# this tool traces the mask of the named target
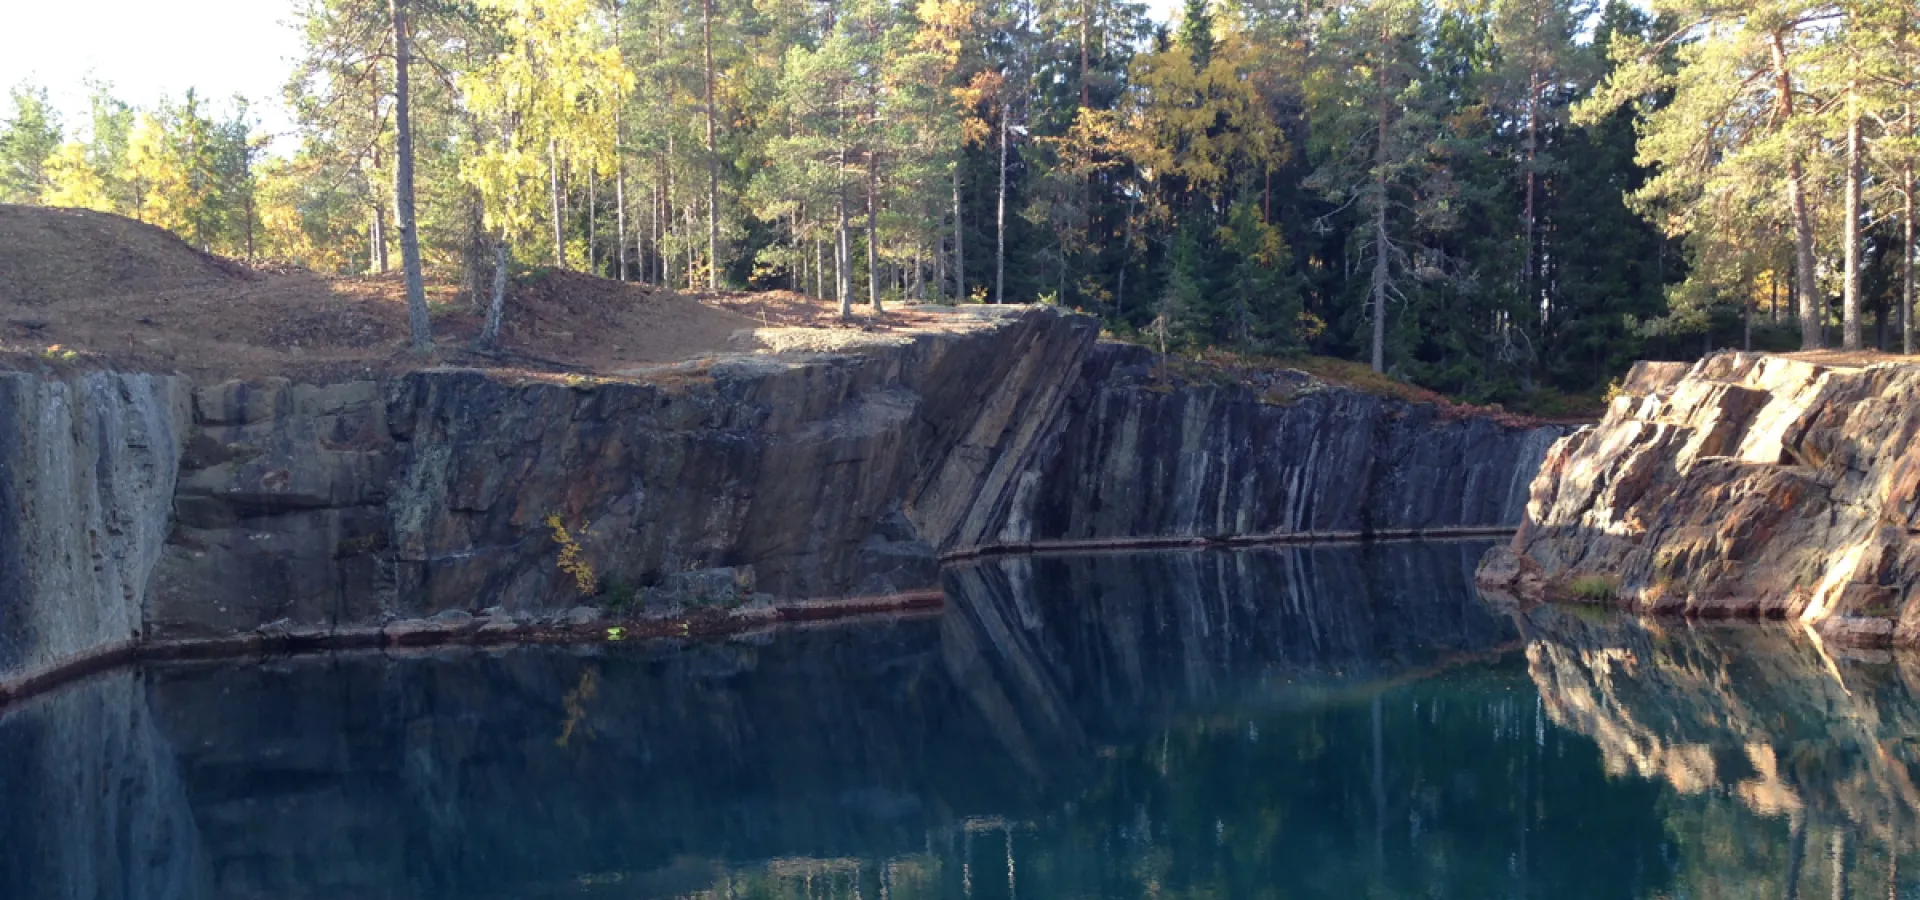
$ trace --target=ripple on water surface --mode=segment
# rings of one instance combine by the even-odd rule
[[[1187,898],[1684,898],[1816,895],[1906,896],[1916,891],[1920,659],[1845,657],[1782,628],[1665,626],[1553,608],[1517,613],[1483,603],[1469,583],[1481,542],[990,560],[948,571],[948,607],[935,614],[756,635],[723,642],[325,656],[242,664],[169,665],[109,673],[8,711],[0,726],[0,898],[532,898],[588,897]]]

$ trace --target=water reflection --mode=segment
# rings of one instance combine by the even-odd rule
[[[1515,615],[1483,605],[1469,587],[1477,544],[1001,560],[948,572],[949,607],[938,615],[755,636],[726,642],[288,660],[253,666],[175,666],[112,674],[0,717],[0,896],[118,898],[871,897],[898,898],[1180,897],[1584,898],[1810,896],[1839,884],[1863,897],[1907,882],[1892,851],[1916,834],[1905,736],[1920,713],[1899,662],[1839,658],[1776,630],[1681,632],[1545,609]]]
[[[1900,870],[1904,854],[1910,867],[1920,832],[1920,792],[1914,781],[1920,770],[1920,657],[1826,647],[1812,633],[1792,628],[1650,622],[1543,606],[1515,617],[1527,640],[1528,667],[1554,722],[1595,739],[1609,773],[1656,779],[1669,786],[1660,805],[1669,830],[1689,852],[1676,895],[1690,897],[1905,896],[1914,879]]]

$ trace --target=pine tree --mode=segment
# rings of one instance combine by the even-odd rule
[[[33,203],[48,186],[46,165],[60,146],[62,137],[57,115],[50,105],[45,88],[23,83],[10,91],[12,111],[0,124],[0,202]]]
[[[1428,84],[1416,77],[1423,67],[1420,50],[1428,25],[1425,10],[1416,0],[1357,0],[1340,6],[1317,48],[1316,81],[1310,86],[1316,107],[1326,112],[1316,133],[1320,162],[1309,182],[1337,204],[1355,204],[1367,220],[1348,240],[1370,262],[1366,288],[1370,364],[1375,371],[1385,372],[1388,301],[1404,297],[1403,278],[1418,265],[1418,256],[1403,232],[1407,221],[1443,208],[1449,191],[1445,182],[1430,177],[1444,172],[1425,167],[1426,154],[1440,130]]]

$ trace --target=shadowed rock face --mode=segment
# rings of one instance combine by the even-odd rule
[[[1152,536],[1207,537],[1337,531],[1351,532],[1514,526],[1522,518],[1529,484],[1552,442],[1565,432],[1559,427],[1514,428],[1485,417],[1444,419],[1436,408],[1345,390],[1309,390],[1277,404],[1242,386],[1194,385],[1171,391],[1150,381],[1152,355],[1146,348],[1112,344],[1097,347],[1086,367],[1056,445],[1035,472],[1030,501],[1002,532],[1002,540],[1105,539]]]
[[[166,376],[91,374],[64,379],[0,372],[0,683],[103,647],[130,642],[140,633],[148,578],[165,545],[190,388],[184,379]]]
[[[1011,503],[1018,474],[1029,466],[1096,335],[1092,320],[1037,312],[1005,317],[980,333],[929,335],[855,356],[733,360],[661,383],[510,383],[473,372],[424,372],[387,385],[226,384],[198,391],[199,424],[185,464],[179,531],[157,578],[153,622],[161,634],[224,634],[278,621],[332,627],[499,604],[514,612],[553,611],[581,602],[573,578],[560,571],[548,517],[559,516],[604,582],[638,589],[703,580],[698,573],[721,572],[742,593],[794,598],[887,593],[935,585],[938,552],[979,544]]]
[[[1920,458],[1914,455],[1912,436],[1920,431],[1920,368],[1895,364],[1851,371],[1750,354],[1721,354],[1694,365],[1640,364],[1602,422],[1556,444],[1534,481],[1527,516],[1508,553],[1489,560],[1487,580],[1506,583],[1528,576],[1554,586],[1588,576],[1611,583],[1622,602],[1638,609],[1699,615],[1756,614],[1799,618],[1846,642],[1920,644],[1920,610],[1911,601],[1920,566],[1912,535],[1920,522]]]
[[[734,584],[731,593],[793,599],[890,593],[936,586],[939,554],[1000,542],[1268,534],[1298,531],[1495,526],[1518,521],[1517,495],[1557,429],[1511,429],[1486,420],[1439,421],[1431,408],[1329,389],[1274,407],[1246,389],[1197,386],[1150,390],[1140,381],[1147,358],[1140,349],[1096,344],[1092,320],[1032,309],[970,334],[932,335],[850,356],[725,361],[672,383],[515,384],[469,372],[427,372],[387,385],[224,384],[197,392],[198,424],[185,459],[177,536],[157,576],[152,622],[160,635],[235,633],[273,622],[334,627],[500,604],[515,612],[545,613],[581,602],[573,581],[558,569],[547,517],[559,515],[602,578],[666,604],[708,582]]]
[[[26,558],[37,566],[0,568],[0,605],[22,596],[57,616],[0,617],[23,623],[10,652],[0,624],[0,682],[136,634],[159,639],[377,628],[388,620],[504,606],[510,614],[553,615],[583,602],[576,579],[561,570],[549,516],[570,530],[608,595],[635,598],[640,612],[663,613],[698,605],[888,594],[937,587],[943,554],[998,544],[1506,526],[1518,521],[1520,492],[1558,428],[1516,429],[1485,419],[1441,419],[1433,409],[1309,383],[1283,406],[1241,387],[1146,382],[1146,350],[1098,343],[1094,320],[1044,309],[979,311],[977,328],[910,336],[847,355],[736,357],[631,381],[506,380],[471,371],[433,370],[386,383],[300,384],[278,379],[190,387],[178,378],[100,375],[69,383],[6,375],[0,413],[24,426],[0,437],[0,498],[30,515],[0,522],[0,559]]]

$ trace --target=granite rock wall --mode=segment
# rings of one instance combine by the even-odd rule
[[[585,602],[644,614],[937,589],[943,556],[998,545],[1498,528],[1518,521],[1521,491],[1559,428],[1523,428],[1326,385],[1292,372],[1285,393],[1156,377],[1145,349],[1099,343],[1094,320],[1042,308],[962,311],[977,327],[879,338],[856,353],[738,355],[621,378],[511,376],[456,369],[426,370],[388,381],[310,385],[276,378],[195,386],[173,377],[100,374],[65,380],[16,373],[0,380],[0,416],[23,424],[0,436],[0,498],[26,515],[0,520],[0,557],[29,562],[0,569],[0,586],[28,610],[0,632],[0,678],[122,641],[379,628],[392,620],[479,613],[553,617]],[[559,566],[553,521],[564,525],[595,572],[592,598]]]
[[[1700,616],[1759,616],[1797,619],[1845,642],[1920,644],[1920,542],[1920,458],[1912,439],[1920,430],[1920,366],[1831,367],[1783,357],[1727,352],[1694,364],[1642,363],[1632,373],[1602,422],[1559,441],[1534,479],[1526,518],[1509,547],[1488,556],[1480,580],[1527,594],[1606,593],[1622,605],[1642,611]]]
[[[169,376],[98,373],[59,378],[0,372],[0,685],[105,649],[129,644],[140,635],[149,580],[167,541],[182,440],[189,417],[187,380]]]
[[[1522,517],[1532,476],[1563,427],[1514,427],[1484,416],[1448,417],[1438,408],[1305,381],[1279,394],[1237,384],[1196,384],[1170,389],[1153,377],[1151,352],[1131,345],[1103,344],[1090,357],[1052,451],[1033,472],[1025,506],[1003,526],[1000,540],[1094,540],[1139,537],[1222,537],[1318,532],[1378,532],[1511,527]]]

